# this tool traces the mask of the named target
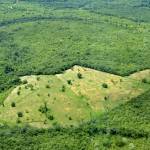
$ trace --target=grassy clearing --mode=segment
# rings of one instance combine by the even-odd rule
[[[46,124],[52,124],[56,122],[58,122],[64,125],[71,125],[71,124],[75,125],[84,121],[90,119],[92,114],[95,115],[94,111],[88,106],[86,104],[80,96],[78,96],[68,88],[66,86],[65,91],[66,92],[62,92],[62,88],[63,84],[56,76],[39,76],[41,80],[37,81],[37,76],[26,76],[20,78],[23,80],[27,79],[28,83],[33,85],[33,90],[29,89],[31,88],[25,89],[26,85],[22,85],[18,87],[15,88],[5,101],[4,103],[5,107],[1,109],[1,120],[3,117],[3,121],[10,122],[15,124],[17,119],[18,119],[17,114],[17,112],[21,111],[22,112],[24,116],[20,119],[22,123],[26,123],[39,127],[45,123]],[[38,111],[38,110],[40,106],[44,106],[44,102],[48,103],[47,104],[48,109],[50,110],[50,114],[54,116],[54,120],[51,121],[47,119],[45,115]],[[16,107],[11,107],[11,103],[12,101],[16,103]],[[17,94],[17,92],[20,88],[20,95]]]
[[[84,97],[93,109],[93,110],[98,111],[96,110],[104,111],[108,109],[112,108],[117,105],[123,103],[147,90],[149,85],[143,83],[129,78],[130,77],[123,77],[103,72],[78,66],[76,66],[71,69],[67,70],[64,74],[58,74],[57,77],[61,79],[64,83],[65,84],[70,87],[73,92],[82,97]],[[84,78],[78,80],[77,75],[80,72]],[[103,88],[102,86],[105,82],[108,86],[108,88]],[[67,84],[67,80],[71,80],[72,81],[72,85]]]
[[[131,78],[136,80],[148,83],[150,83],[150,69],[149,69],[135,73],[129,76],[131,77]]]
[[[123,77],[90,69],[78,66],[75,66],[71,69],[67,70],[64,74],[50,75],[41,75],[37,76],[33,75],[20,77],[22,81],[27,81],[27,83],[16,87],[7,98],[4,102],[4,107],[0,107],[0,122],[5,122],[13,124],[16,124],[16,122],[21,121],[20,124],[29,124],[33,126],[40,127],[46,127],[51,126],[57,122],[65,126],[76,125],[94,118],[100,117],[101,114],[113,108],[118,105],[123,103],[147,90],[149,88],[149,84],[146,84],[139,81],[134,80],[128,77]],[[55,118],[51,120],[44,114],[39,111],[39,108],[46,105],[48,110],[48,115]],[[22,111],[23,117],[18,118],[17,113]],[[80,80],[76,75],[80,72],[82,76]],[[12,107],[11,104],[13,101],[16,105],[16,107]],[[105,83],[108,87],[106,88],[102,86]]]

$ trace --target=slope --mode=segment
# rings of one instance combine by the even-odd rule
[[[102,113],[107,112],[115,107],[128,101],[132,98],[140,94],[149,89],[149,84],[134,80],[128,77],[123,77],[91,69],[78,66],[74,66],[73,68],[68,70],[63,74],[51,75],[27,76],[21,77],[23,84],[16,87],[7,98],[4,102],[4,107],[0,107],[0,119],[2,123],[6,122],[13,125],[21,123],[19,125],[27,124],[38,127],[48,127],[54,124],[58,123],[64,126],[73,125],[77,125],[92,119],[95,119],[100,117]],[[23,117],[18,116],[18,112],[22,112]],[[77,76],[80,73],[82,77]]]

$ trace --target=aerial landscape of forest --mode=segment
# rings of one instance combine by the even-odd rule
[[[0,0],[0,142],[0,149],[5,150],[43,149],[46,150],[120,150],[149,150],[150,146],[150,0]]]

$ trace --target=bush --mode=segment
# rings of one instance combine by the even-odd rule
[[[18,117],[23,117],[23,113],[21,112],[19,112],[17,113]]]
[[[20,91],[18,89],[17,94],[20,95]]]
[[[147,79],[145,78],[143,78],[142,81],[143,83],[147,83]]]
[[[37,81],[40,81],[40,77],[37,77]]]
[[[27,80],[23,80],[22,82],[23,84],[27,84],[29,82]]]
[[[50,87],[48,84],[44,86],[47,88],[51,88]]]
[[[72,120],[71,116],[70,118],[69,116],[69,120]]]
[[[79,72],[77,75],[78,78],[81,79],[83,78],[82,74]]]
[[[16,105],[13,101],[11,104],[12,107],[16,107]]]
[[[108,88],[108,85],[105,83],[103,83],[102,86],[104,88]]]
[[[31,84],[28,84],[28,86],[31,90],[35,90],[34,89],[33,87],[35,87]]]
[[[54,120],[54,119],[53,115],[51,115],[47,118],[50,120]]]
[[[25,89],[28,89],[28,87],[29,86],[25,85]]]
[[[17,118],[16,123],[21,123],[21,122],[20,118]]]
[[[63,84],[62,88],[62,92],[65,92],[65,86]]]
[[[71,85],[72,85],[72,84],[71,80],[67,80],[67,83]]]
[[[108,97],[106,96],[104,96],[104,100],[108,100]]]

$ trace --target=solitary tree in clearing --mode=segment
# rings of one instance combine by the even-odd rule
[[[83,78],[82,74],[79,72],[77,75],[78,78],[81,79]]]

